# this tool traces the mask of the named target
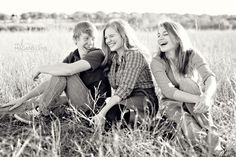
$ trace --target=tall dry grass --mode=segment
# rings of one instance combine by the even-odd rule
[[[46,124],[40,121],[35,123],[31,126],[19,123],[10,116],[5,116],[0,119],[0,156],[83,156],[131,156],[135,157],[152,156],[208,156],[207,152],[202,152],[191,149],[191,146],[183,146],[179,140],[166,141],[161,138],[162,130],[149,131],[150,124],[143,124],[141,127],[132,129],[114,129],[109,132],[103,132],[87,127],[83,120],[75,115],[72,120],[64,122],[56,120],[51,123]],[[34,82],[32,78],[35,68],[40,65],[49,64],[60,62],[67,54],[75,49],[72,38],[72,32],[61,31],[39,32],[17,32],[13,33],[7,32],[0,32],[0,104],[2,104],[26,94],[28,92],[42,81],[49,78],[43,75],[38,82]],[[214,120],[218,127],[220,135],[226,140],[226,156],[236,156],[236,78],[235,64],[236,62],[236,32],[232,31],[189,31],[189,34],[193,41],[193,43],[203,54],[207,59],[217,78],[218,87],[212,112]],[[150,55],[153,55],[156,49],[156,32],[137,32],[138,36],[151,52]],[[96,45],[100,46],[99,39]]]

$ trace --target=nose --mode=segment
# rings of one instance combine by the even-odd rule
[[[164,40],[165,40],[163,35],[159,35],[157,38],[157,41],[160,42]]]

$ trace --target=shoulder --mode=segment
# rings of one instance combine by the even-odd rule
[[[74,56],[78,55],[78,49],[75,49],[75,50],[69,53],[68,58],[70,56]]]
[[[162,69],[166,69],[167,65],[165,61],[162,59],[161,59],[159,55],[157,55],[154,57],[153,58],[150,65],[151,65],[151,69],[153,70]]]
[[[133,64],[133,65],[146,66],[147,63],[144,57],[140,51],[138,50],[127,50],[125,53],[124,57],[126,61]]]
[[[205,57],[197,50],[193,50],[193,52],[191,56],[191,62],[193,66],[197,64],[207,63],[206,62]]]
[[[102,50],[97,48],[92,48],[94,49],[90,49],[86,55],[85,55],[83,59],[86,60],[91,60],[91,59],[95,61],[98,60],[99,61],[103,60],[105,56]]]
[[[131,50],[127,50],[125,53],[125,57],[129,58],[134,57],[138,58],[136,57],[140,58],[143,58],[144,60],[144,57],[140,51],[140,50],[133,49],[135,50],[133,50],[132,48]]]
[[[99,48],[92,48],[88,51],[91,52],[98,52],[103,53],[103,51]]]
[[[105,56],[104,55],[104,54],[102,50],[97,48],[92,48],[94,49],[90,49],[87,54],[83,57],[83,60],[85,60],[89,62],[91,64],[97,63],[100,64],[103,60]]]
[[[191,58],[196,59],[200,58],[204,59],[203,55],[199,52],[201,51],[195,50],[194,49],[192,55],[194,56]]]
[[[89,50],[88,53],[89,54],[103,55],[104,57],[104,54],[102,50],[98,48],[93,48]]]
[[[63,63],[71,63],[73,60],[73,58],[76,58],[74,57],[79,58],[81,58],[79,56],[78,49],[75,50],[71,52],[64,58]]]
[[[159,57],[161,56],[157,55],[154,57],[153,58],[151,62],[151,64],[156,64],[154,63],[160,64],[164,66],[166,66],[166,64],[164,60]]]

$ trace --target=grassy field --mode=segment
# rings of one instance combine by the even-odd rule
[[[28,125],[23,125],[10,116],[1,116],[0,123],[0,156],[77,156],[112,156],[126,156],[135,157],[158,156],[209,156],[208,152],[199,152],[186,145],[185,148],[178,140],[166,141],[161,140],[161,130],[152,131],[148,131],[149,125],[145,124],[138,128],[130,129],[115,129],[110,132],[103,132],[86,127],[81,119],[74,115],[73,121],[61,122],[57,120],[48,124],[34,123],[32,126]],[[72,38],[72,32],[59,31],[41,32],[17,32],[13,33],[7,32],[0,32],[0,105],[13,100],[25,94],[37,85],[42,81],[49,78],[48,76],[42,75],[39,81],[35,82],[31,79],[36,67],[40,65],[50,64],[62,61],[65,56],[75,48]],[[236,31],[189,31],[189,34],[193,41],[193,43],[203,54],[209,62],[211,67],[216,74],[218,87],[212,112],[214,120],[218,127],[220,135],[226,140],[226,156],[236,156],[236,43]],[[150,56],[153,55],[156,49],[156,32],[137,32],[138,36],[142,42],[150,51]],[[98,41],[96,46],[101,46]]]

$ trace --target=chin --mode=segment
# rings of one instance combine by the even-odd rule
[[[161,52],[166,52],[171,50],[168,48],[163,48],[159,50],[163,51]]]
[[[116,51],[116,49],[112,48],[109,49],[112,51]]]
[[[163,49],[160,48],[161,51],[164,52],[167,50]]]

